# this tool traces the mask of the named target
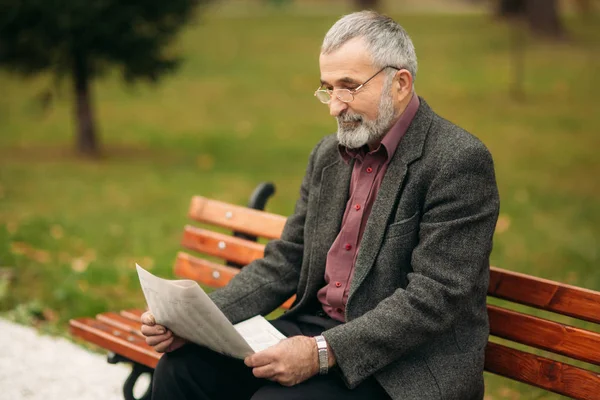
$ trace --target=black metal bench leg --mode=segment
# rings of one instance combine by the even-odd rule
[[[112,364],[124,362],[132,364],[132,371],[126,379],[123,385],[123,395],[125,400],[151,400],[151,393],[154,369],[148,367],[128,359],[118,354],[112,352],[108,354],[107,361]],[[150,382],[144,394],[140,397],[135,397],[133,390],[136,383],[140,376],[145,373],[148,373],[150,377]]]
[[[125,381],[123,387],[123,394],[125,400],[151,400],[151,395],[153,374],[154,370],[140,364],[134,363],[132,366],[132,371]],[[149,373],[150,377],[150,382],[144,394],[140,397],[135,397],[133,391],[135,384],[140,376],[145,373]]]

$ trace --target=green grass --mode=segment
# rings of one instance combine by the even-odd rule
[[[15,279],[9,284],[0,277],[0,309],[13,318],[30,321],[26,316],[42,314],[51,321],[43,325],[63,333],[69,318],[143,304],[143,298],[135,275],[134,262],[139,262],[161,276],[169,277],[191,195],[200,194],[243,205],[256,183],[272,180],[279,189],[267,209],[288,215],[292,210],[310,149],[322,136],[335,130],[335,122],[311,94],[318,85],[318,49],[322,37],[336,16],[299,15],[275,11],[231,18],[222,13],[208,14],[200,25],[187,29],[175,47],[186,59],[180,71],[157,85],[122,86],[117,70],[94,84],[96,112],[106,157],[99,161],[85,161],[71,154],[73,129],[71,95],[66,81],[57,88],[51,108],[41,108],[37,95],[54,85],[52,77],[42,75],[29,81],[0,72],[0,266],[14,267]],[[525,101],[517,102],[508,97],[511,79],[511,43],[508,29],[485,16],[396,16],[414,38],[420,62],[416,88],[436,111],[480,137],[493,152],[501,196],[501,228],[496,235],[492,263],[498,266],[600,290],[600,219],[599,102],[600,82],[598,77],[600,33],[591,22],[570,21],[571,42],[555,44],[527,41],[526,49]],[[548,399],[558,397],[488,375],[486,399]]]

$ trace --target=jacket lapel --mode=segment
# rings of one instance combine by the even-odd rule
[[[309,271],[309,279],[314,280],[307,285],[307,291],[320,289],[320,287],[314,288],[311,284],[321,285],[325,273],[325,269],[327,254],[340,231],[341,223],[345,210],[349,195],[349,187],[352,173],[353,163],[347,164],[341,160],[338,155],[338,160],[327,166],[322,171],[322,175],[318,201],[318,207],[315,227],[313,233],[313,244],[310,257]],[[318,283],[316,280],[318,276]]]
[[[381,247],[385,232],[384,228],[388,225],[394,209],[397,205],[407,172],[409,164],[421,156],[426,135],[432,120],[433,112],[422,98],[419,98],[420,106],[404,137],[402,138],[385,174],[370,215],[362,238],[349,293],[348,304],[352,295],[360,285],[370,270]]]

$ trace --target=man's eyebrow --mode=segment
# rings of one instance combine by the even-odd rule
[[[352,78],[348,77],[344,77],[336,81],[338,83],[353,84],[357,84],[358,86],[359,82],[358,81]],[[328,82],[322,79],[320,79],[321,86],[322,85],[330,85]]]

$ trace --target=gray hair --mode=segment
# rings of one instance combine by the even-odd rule
[[[374,66],[378,68],[383,68],[387,66],[401,67],[407,69],[415,80],[417,71],[417,60],[414,46],[407,32],[396,22],[390,18],[373,11],[361,11],[344,16],[335,23],[326,34],[321,49],[321,54],[328,54],[338,49],[348,41],[355,38],[363,38],[367,44]]]

